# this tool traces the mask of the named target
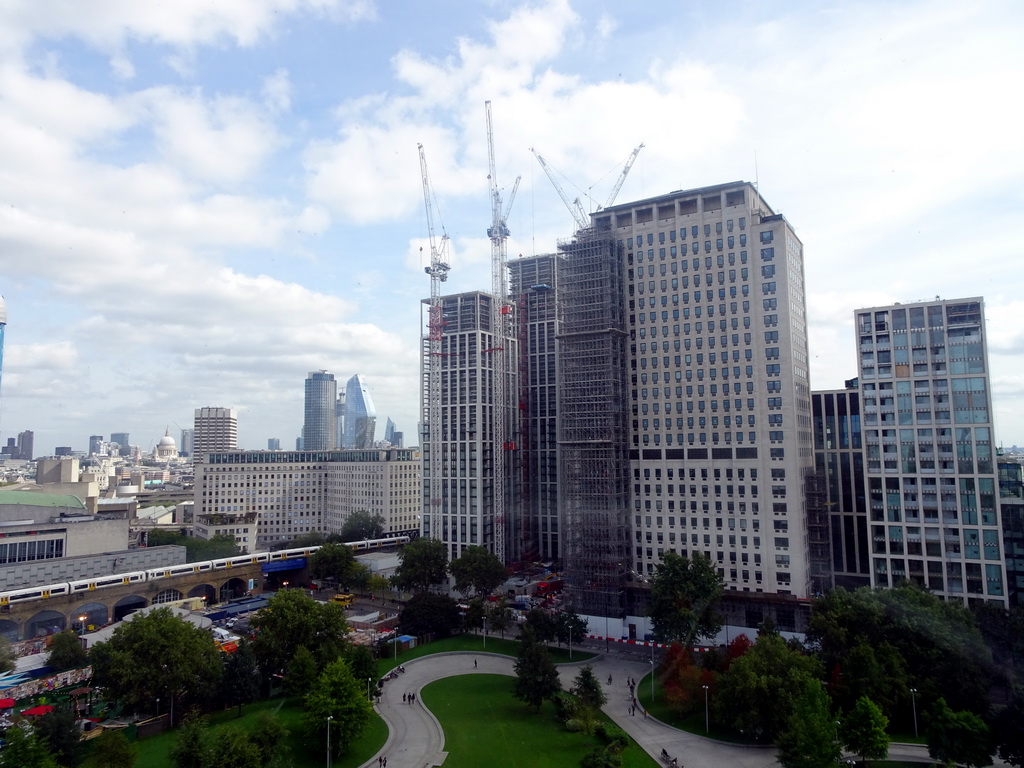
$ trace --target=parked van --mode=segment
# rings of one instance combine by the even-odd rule
[[[355,596],[352,594],[337,594],[332,596],[331,601],[348,608],[354,604]]]

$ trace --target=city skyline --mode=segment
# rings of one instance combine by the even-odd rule
[[[822,4],[809,11],[774,2],[721,13],[710,3],[652,3],[626,13],[610,2],[391,4],[257,0],[242,7],[182,3],[171,20],[160,7],[48,14],[45,3],[11,2],[0,9],[4,84],[0,90],[7,205],[0,206],[1,288],[8,310],[0,407],[0,441],[31,429],[40,456],[63,444],[84,450],[89,435],[125,429],[146,450],[172,425],[188,426],[193,409],[211,402],[238,409],[239,445],[259,448],[273,435],[289,445],[302,428],[304,402],[295,382],[313,369],[361,371],[381,413],[403,427],[408,445],[418,443],[420,300],[430,294],[420,250],[427,243],[415,143],[427,149],[439,216],[452,239],[452,268],[446,292],[482,290],[490,284],[486,142],[482,101],[492,99],[499,180],[523,179],[509,217],[509,256],[550,253],[572,230],[572,219],[528,149],[534,146],[588,211],[603,203],[632,148],[646,143],[616,201],[621,203],[735,179],[762,183],[805,245],[812,388],[837,388],[856,373],[853,309],[963,294],[985,296],[997,445],[1024,442],[1024,346],[1016,260],[1023,236],[1014,225],[1024,160],[1012,152],[1012,90],[1024,56],[1017,45],[1024,12],[1016,3]]]

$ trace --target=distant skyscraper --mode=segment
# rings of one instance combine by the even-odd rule
[[[337,426],[336,414],[337,384],[334,375],[324,370],[316,372],[310,372],[305,381],[303,444],[305,450],[330,450],[336,448]]]
[[[130,452],[130,448],[129,433],[111,433],[111,442],[116,443],[119,447],[119,454],[122,456],[127,456]]]
[[[907,579],[942,597],[966,601],[984,600],[1007,605],[997,469],[994,454],[994,434],[983,300],[979,297],[875,307],[855,311],[870,532],[872,541],[871,580],[874,587],[891,587]]]
[[[268,450],[274,451],[281,450],[281,442],[279,438],[269,438],[267,446]]]
[[[91,435],[89,438],[89,444],[88,455],[94,455],[102,453],[103,435]]]
[[[336,405],[336,443],[339,448],[345,446],[345,432],[346,392],[343,387],[338,393],[338,397]]]
[[[18,454],[19,458],[29,460],[34,459],[34,433],[30,430],[26,430],[18,434],[17,442],[18,446]]]
[[[195,423],[193,449],[193,456],[196,461],[203,461],[205,453],[233,450],[237,449],[237,417],[235,409],[216,407],[205,407],[195,409]]]
[[[4,336],[7,320],[7,312],[6,305],[2,296],[0,296],[0,384],[2,384]],[[0,394],[2,394],[2,389],[0,389]]]
[[[345,442],[342,447],[349,449],[372,449],[375,434],[376,412],[369,392],[362,375],[356,374],[349,379],[346,386],[345,424],[344,428]],[[309,448],[308,444],[304,447]]]
[[[194,454],[194,447],[195,429],[181,429],[181,439],[180,443],[179,456],[190,457]],[[126,448],[126,454],[128,451]]]

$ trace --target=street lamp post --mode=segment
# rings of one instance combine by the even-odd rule
[[[487,629],[486,625],[487,619],[485,615],[482,619],[483,631],[483,649],[486,650]]]
[[[373,678],[369,677],[367,679],[367,697],[369,701],[370,699],[370,686]]]
[[[709,733],[709,714],[708,697],[709,685],[703,685],[702,688],[704,692],[705,704],[705,713],[706,729],[706,733]]]
[[[912,707],[914,727],[915,739],[919,737],[918,732],[918,726],[916,712],[916,695],[917,691],[916,688],[909,688],[912,696]]]
[[[327,768],[331,768],[331,746],[330,742],[331,730],[331,724],[333,717],[329,715],[327,718],[327,755],[326,762]]]
[[[568,642],[569,658],[571,662],[572,656],[572,646],[571,642],[572,638],[571,633],[571,626],[567,626],[568,636]]]
[[[85,623],[88,619],[88,615],[83,614],[78,617],[80,624],[80,636],[84,636],[85,628]]]

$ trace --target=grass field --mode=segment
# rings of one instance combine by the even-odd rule
[[[596,737],[567,732],[555,719],[553,705],[545,702],[539,713],[512,697],[514,677],[475,674],[447,678],[430,684],[422,690],[423,703],[438,717],[445,734],[446,768],[563,768],[577,765],[587,752],[600,741]],[[634,743],[623,752],[623,768],[653,768],[658,764]]]
[[[520,645],[519,641],[492,636],[487,636],[485,649],[483,636],[478,634],[465,634],[447,638],[416,647],[408,651],[399,651],[396,660],[392,655],[379,660],[379,669],[382,675],[397,666],[413,659],[432,654],[457,651],[494,653],[514,657],[518,655]],[[595,658],[595,653],[573,648],[571,658],[568,649],[549,646],[550,655],[554,663],[576,662]]]

